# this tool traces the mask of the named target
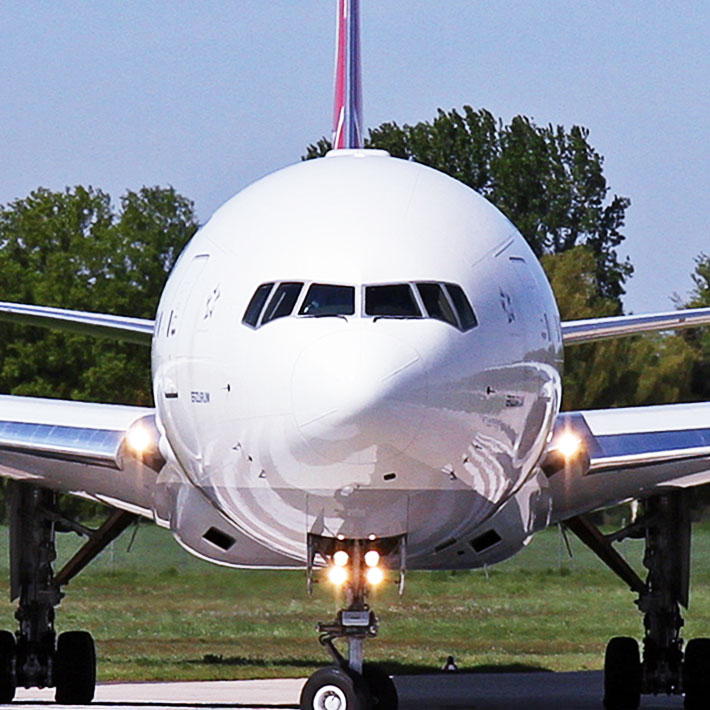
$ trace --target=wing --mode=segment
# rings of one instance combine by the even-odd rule
[[[0,320],[36,326],[57,328],[82,334],[116,339],[143,345],[150,346],[154,328],[154,321],[106,314],[100,314],[39,306],[0,302]]]
[[[643,497],[668,487],[686,487],[710,483],[710,403],[693,403],[566,413],[559,415],[543,467],[549,479],[552,496],[553,523],[591,510],[604,508],[631,499]]]
[[[657,314],[635,315],[568,321],[561,324],[564,345],[583,343],[598,340],[634,335],[649,332],[694,327],[710,324],[710,308],[698,308]]]
[[[100,501],[121,509],[151,517],[151,497],[158,471],[163,463],[156,448],[157,436],[153,410],[145,408],[75,402],[3,395],[0,399],[0,475],[19,480],[30,481],[46,487]]]

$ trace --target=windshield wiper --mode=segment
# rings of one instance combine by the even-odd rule
[[[341,318],[347,321],[347,316],[343,314],[329,313],[321,313],[319,314],[305,314],[301,317],[314,318],[321,318],[334,317]]]

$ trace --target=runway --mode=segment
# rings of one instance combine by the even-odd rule
[[[399,693],[401,710],[509,710],[522,705],[527,710],[602,710],[602,674],[598,672],[555,673],[549,672],[525,673],[460,673],[396,677],[395,682]],[[193,682],[173,683],[111,683],[98,685],[94,706],[130,710],[203,710],[207,708],[232,708],[240,710],[288,710],[298,708],[298,700],[304,679],[277,679],[270,680]],[[15,703],[25,709],[62,708],[53,703],[54,690],[29,690],[19,689]],[[682,697],[643,697],[640,710],[682,710]]]

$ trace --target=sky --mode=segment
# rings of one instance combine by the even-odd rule
[[[56,190],[79,184],[101,188],[117,199],[126,190],[148,185],[171,185],[193,201],[203,223],[229,197],[263,175],[299,160],[307,145],[330,133],[336,0],[52,0],[0,0],[0,204],[5,205],[40,186]],[[620,254],[630,257],[636,272],[627,284],[626,311],[638,313],[673,309],[672,294],[689,292],[695,256],[710,251],[709,209],[710,5],[707,1],[594,0],[361,0],[365,123],[372,128],[386,121],[409,123],[433,119],[438,108],[483,107],[506,121],[522,113],[539,124],[584,125],[590,130],[589,142],[603,155],[610,192],[631,198]]]

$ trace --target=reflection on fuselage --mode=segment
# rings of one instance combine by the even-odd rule
[[[559,407],[561,342],[557,309],[539,264],[512,225],[480,196],[438,172],[368,151],[340,151],[341,155],[297,165],[266,178],[228,202],[191,242],[176,268],[161,301],[153,362],[159,418],[176,470],[205,493],[240,530],[271,549],[303,562],[307,533],[353,538],[406,535],[413,567],[453,539],[468,541],[527,485],[533,499],[539,486],[535,470]],[[520,514],[522,537],[540,512]],[[476,546],[468,545],[464,553],[469,566]]]

